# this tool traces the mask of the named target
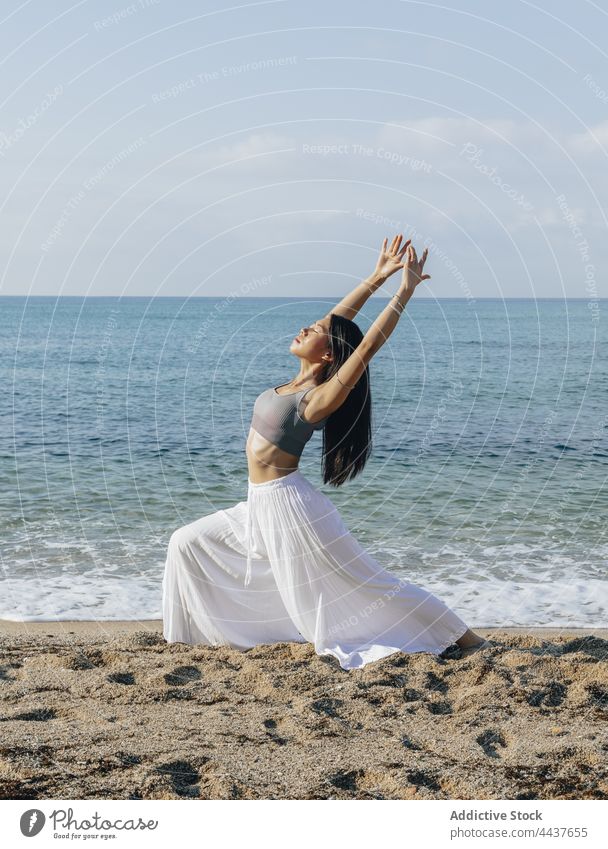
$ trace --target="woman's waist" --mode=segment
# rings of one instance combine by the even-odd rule
[[[284,469],[291,470],[297,467],[302,453],[291,453],[283,447],[281,447],[259,432],[251,425],[246,445],[247,456],[250,463],[257,465],[261,467],[268,466],[277,466]]]
[[[306,479],[297,467],[286,474],[282,474],[276,477],[256,482],[249,477],[248,482],[248,486],[249,492],[256,492],[256,493],[288,486],[299,483],[308,483]]]

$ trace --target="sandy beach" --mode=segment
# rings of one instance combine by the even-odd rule
[[[608,799],[608,631],[604,629],[474,629],[501,644],[465,657],[398,653],[359,670],[343,671],[333,658],[318,658],[311,644],[278,643],[243,651],[164,642],[161,621],[0,623],[0,797],[7,799],[499,799]]]

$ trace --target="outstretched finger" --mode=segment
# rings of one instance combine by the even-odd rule
[[[422,268],[428,256],[428,248],[425,248],[420,263],[420,267]]]
[[[398,255],[398,258],[400,261],[407,250],[409,245],[410,245],[411,240],[407,240],[405,244],[402,246]]]
[[[394,251],[396,242],[398,238],[398,236],[395,236],[392,241],[390,249],[390,253],[393,253]]]
[[[388,243],[388,239],[389,238],[385,237],[382,244],[381,251],[384,252],[385,252]]]

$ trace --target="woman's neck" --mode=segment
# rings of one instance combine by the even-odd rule
[[[313,365],[309,364],[306,365],[302,364],[298,375],[292,379],[291,384],[295,386],[301,386],[305,385],[318,384],[320,376],[323,366],[318,364]]]

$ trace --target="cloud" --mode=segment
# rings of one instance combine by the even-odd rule
[[[584,132],[572,134],[568,137],[567,146],[572,153],[589,157],[599,155],[605,160],[608,154],[608,119],[588,128]]]

